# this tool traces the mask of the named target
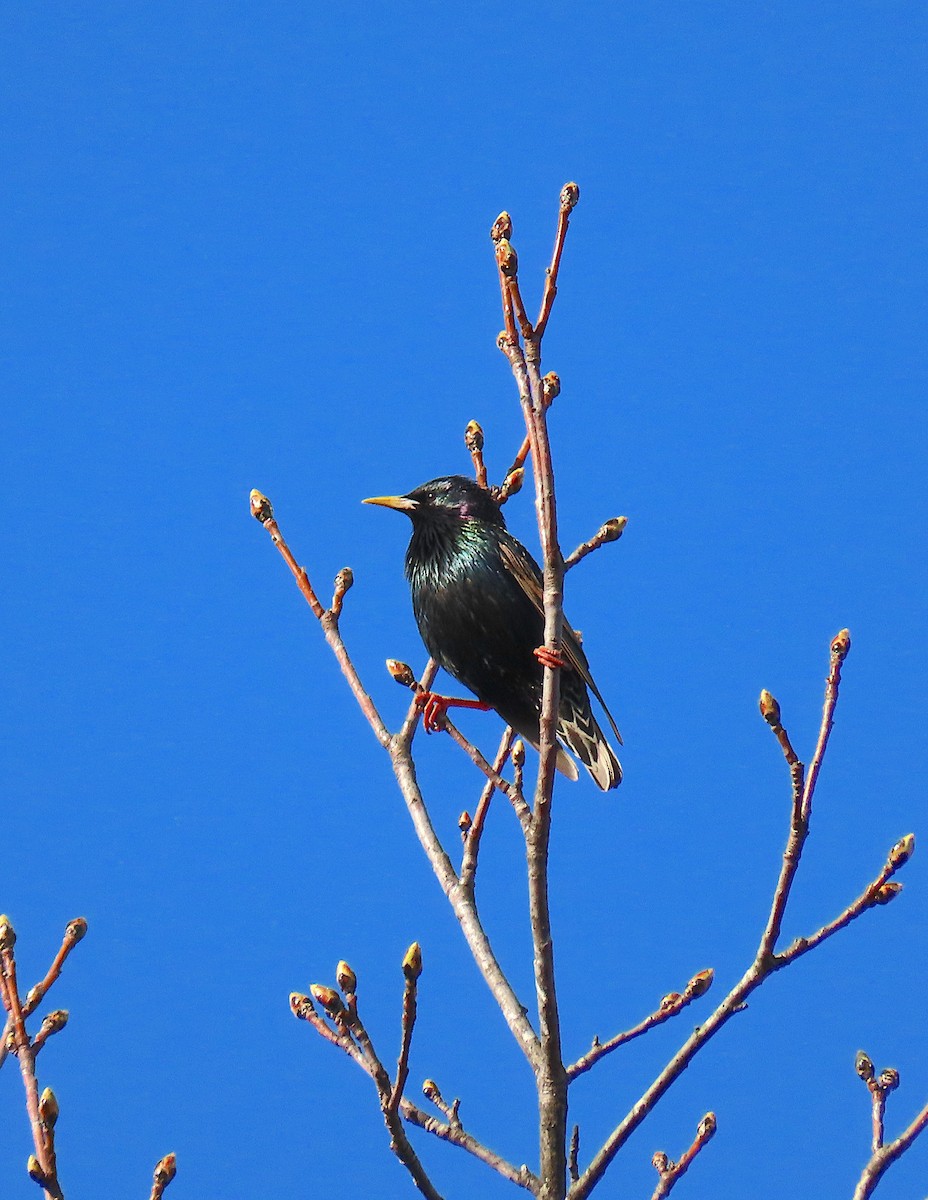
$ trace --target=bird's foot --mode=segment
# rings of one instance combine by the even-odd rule
[[[567,668],[569,664],[558,652],[549,650],[544,646],[540,646],[533,651],[534,655],[542,665],[553,669],[558,668]]]
[[[457,707],[489,711],[491,706],[476,700],[461,699],[449,697],[428,691],[420,691],[415,698],[415,705],[423,710],[423,724],[427,734],[442,729],[448,708]]]

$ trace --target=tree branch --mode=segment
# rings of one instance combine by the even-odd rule
[[[659,1182],[650,1200],[663,1200],[668,1196],[678,1180],[685,1174],[695,1157],[714,1136],[717,1126],[715,1114],[709,1111],[699,1124],[694,1141],[677,1162],[671,1161],[664,1152],[660,1151],[653,1156],[652,1162],[659,1175]]]

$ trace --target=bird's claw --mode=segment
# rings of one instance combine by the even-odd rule
[[[569,663],[561,656],[559,652],[550,650],[544,646],[540,646],[533,651],[534,655],[542,665],[553,669],[560,668],[567,668]]]
[[[426,691],[418,692],[415,698],[415,705],[423,711],[423,725],[427,734],[440,730],[443,726],[448,706],[448,698],[436,693]]]
[[[427,691],[421,691],[416,694],[415,705],[423,710],[423,725],[428,734],[444,728],[448,707],[468,708],[489,712],[490,706],[480,701],[447,697],[440,694]]]

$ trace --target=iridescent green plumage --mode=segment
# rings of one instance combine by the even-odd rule
[[[413,533],[406,556],[406,574],[411,586],[414,614],[426,647],[441,666],[493,709],[524,738],[537,748],[544,670],[533,652],[545,642],[540,570],[526,548],[507,531],[500,509],[488,492],[464,476],[451,476],[429,481],[403,497],[379,498],[379,502],[406,512],[413,522]],[[596,782],[604,790],[617,786],[622,776],[621,768],[592,712],[587,687],[603,703],[576,634],[565,622],[561,649],[567,665],[561,669],[558,737],[579,757]],[[565,774],[576,779],[576,766],[562,749],[557,764]],[[621,742],[615,723],[602,704],[617,738]]]

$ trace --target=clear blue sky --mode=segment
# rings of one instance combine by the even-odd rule
[[[155,1160],[174,1148],[181,1167],[172,1198],[415,1194],[390,1152],[368,1080],[288,1014],[288,992],[331,979],[340,956],[355,966],[368,1023],[388,1061],[397,1053],[402,951],[417,938],[426,956],[411,1083],[433,1075],[475,1131],[517,1162],[535,1160],[531,1083],[420,853],[387,767],[283,566],[246,506],[253,485],[272,496],[285,533],[325,594],[338,567],[356,571],[342,628],[382,711],[395,723],[406,701],[381,667],[386,656],[424,662],[401,573],[407,522],[358,501],[469,467],[461,431],[478,417],[497,478],[522,437],[515,390],[494,340],[501,320],[488,226],[507,207],[533,308],[564,180],[582,185],[544,363],[564,381],[551,421],[566,550],[616,512],[629,515],[626,537],[571,574],[567,606],[626,738],[624,786],[604,797],[587,781],[559,790],[551,881],[567,1054],[634,1023],[699,969],[714,966],[720,991],[739,977],[755,948],[786,836],[789,781],[755,703],[761,686],[775,692],[801,755],[812,752],[830,636],[847,624],[855,643],[786,936],[809,932],[837,913],[873,875],[898,836],[924,829],[926,321],[926,10],[916,3],[467,5],[108,4],[9,7],[3,36],[4,578],[3,864],[0,905],[16,922],[23,975],[39,978],[69,917],[87,915],[91,929],[52,996],[72,1023],[40,1057],[40,1079],[60,1096],[59,1161],[67,1197],[144,1196]],[[772,981],[693,1066],[617,1161],[602,1195],[649,1196],[654,1149],[681,1152],[707,1108],[717,1111],[720,1132],[677,1191],[685,1196],[848,1196],[869,1151],[868,1099],[852,1068],[858,1046],[903,1074],[887,1118],[895,1134],[928,1098],[925,1010],[928,885],[923,841],[900,898]],[[711,996],[574,1086],[587,1157],[713,1002]],[[484,845],[482,908],[503,960],[526,993],[530,975],[521,854],[510,811],[497,806]],[[450,843],[480,784],[445,738],[422,742],[421,768],[438,827]],[[12,1063],[0,1075],[0,1195],[32,1198],[21,1082]],[[448,1200],[514,1193],[458,1151],[417,1140]],[[923,1196],[928,1140],[887,1176],[879,1195]],[[484,746],[496,745],[498,720],[475,713],[460,722]],[[532,543],[532,504],[523,496],[507,509],[515,531]]]

